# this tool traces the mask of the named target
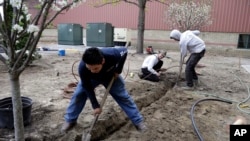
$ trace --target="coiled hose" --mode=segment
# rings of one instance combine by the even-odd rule
[[[199,138],[200,141],[204,141],[196,126],[193,114],[195,109],[195,106],[201,102],[206,101],[217,101],[224,102],[230,104],[232,104],[232,102],[227,100],[221,99],[207,98],[205,99],[203,99],[196,101],[192,106],[190,114],[191,112],[191,118],[193,127],[196,133]]]

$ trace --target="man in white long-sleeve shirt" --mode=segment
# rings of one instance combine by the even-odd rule
[[[198,84],[198,77],[195,71],[195,67],[203,56],[204,56],[206,50],[204,41],[199,37],[198,36],[200,32],[200,31],[197,30],[193,31],[188,30],[182,33],[178,30],[175,29],[171,31],[170,35],[170,39],[174,39],[175,41],[179,41],[180,50],[181,54],[180,63],[181,64],[180,67],[182,67],[183,62],[184,64],[184,59],[187,55],[188,51],[191,54],[186,63],[185,73],[186,81],[187,86],[185,88],[189,89],[193,89],[194,83]]]
[[[166,56],[166,52],[159,52],[161,53],[151,55],[146,57],[144,60],[141,68],[142,76],[139,77],[142,79],[148,80],[150,81],[157,82],[161,79],[159,79],[160,74],[160,70],[163,64],[163,62],[164,61],[160,60]]]

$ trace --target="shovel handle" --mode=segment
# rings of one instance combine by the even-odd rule
[[[113,76],[106,90],[103,98],[100,105],[101,110],[107,98],[109,92],[111,88],[111,87],[113,84],[115,77]],[[90,128],[88,132],[89,134],[91,132],[95,124],[99,117],[99,114],[95,116],[94,120],[93,120]]]
[[[184,62],[180,61],[179,72],[176,79],[176,84],[177,84],[181,77],[182,69],[183,63]]]
[[[103,98],[100,104],[100,108],[102,108],[107,98],[109,92],[111,88],[111,87],[113,84],[115,77],[113,76],[106,90]]]

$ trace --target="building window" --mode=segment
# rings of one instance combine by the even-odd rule
[[[238,44],[238,48],[245,49],[250,49],[250,35],[248,34],[241,34],[239,35]]]

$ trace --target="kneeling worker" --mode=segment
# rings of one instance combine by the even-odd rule
[[[166,56],[166,52],[165,51],[163,52],[159,52],[161,53],[151,55],[146,57],[143,62],[141,70],[142,74],[140,77],[141,79],[150,80],[148,81],[158,82],[160,80],[159,77],[161,72],[160,71],[163,64],[163,61],[160,59],[162,59]]]

